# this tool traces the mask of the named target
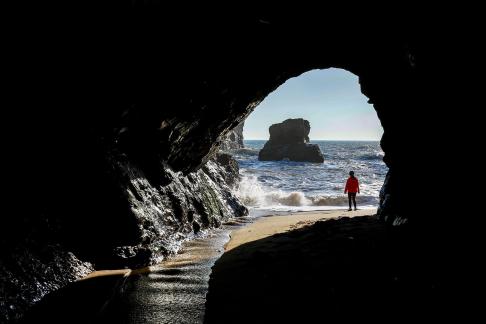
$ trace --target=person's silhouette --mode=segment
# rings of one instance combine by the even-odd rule
[[[354,171],[350,171],[349,173],[350,177],[347,180],[345,187],[344,194],[348,193],[349,207],[348,211],[352,211],[352,201],[354,205],[354,210],[357,210],[356,201],[356,197],[357,193],[360,193],[359,184],[358,180],[354,175]]]

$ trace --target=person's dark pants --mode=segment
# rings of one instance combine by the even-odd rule
[[[354,205],[355,210],[356,208],[356,193],[354,193],[348,192],[349,208],[350,209],[352,209],[352,201]]]

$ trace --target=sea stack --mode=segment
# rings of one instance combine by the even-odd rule
[[[310,122],[301,118],[296,119],[288,119],[280,123],[271,125],[269,128],[270,138],[259,153],[259,161],[277,161],[287,159],[291,161],[308,162],[323,163],[324,159],[323,155],[318,145],[309,143]]]

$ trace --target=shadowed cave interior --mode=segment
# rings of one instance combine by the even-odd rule
[[[37,301],[97,268],[140,267],[152,264],[176,249],[181,240],[202,229],[216,227],[229,218],[245,215],[247,211],[221,180],[228,172],[215,155],[223,135],[244,120],[267,95],[288,79],[313,69],[342,68],[358,76],[362,91],[376,111],[384,130],[381,142],[389,172],[384,183],[378,216],[357,225],[354,220],[343,220],[309,229],[311,236],[324,230],[332,237],[343,227],[356,225],[357,234],[368,228],[375,238],[363,239],[365,246],[376,241],[379,246],[367,262],[373,263],[371,276],[379,282],[391,272],[380,268],[382,257],[389,257],[404,282],[426,282],[415,289],[392,289],[400,304],[383,303],[387,291],[383,291],[376,303],[366,302],[369,307],[363,316],[371,318],[382,311],[389,317],[404,309],[415,315],[425,310],[431,316],[446,305],[459,303],[454,294],[458,288],[457,274],[451,275],[466,257],[449,238],[455,223],[450,215],[452,206],[429,204],[442,198],[440,191],[420,184],[434,171],[450,168],[452,160],[445,158],[453,142],[439,139],[459,117],[448,110],[454,103],[443,95],[456,80],[444,76],[441,60],[450,44],[442,38],[430,43],[421,27],[406,29],[385,19],[375,26],[358,20],[349,22],[349,28],[339,28],[316,11],[305,7],[280,12],[263,10],[229,11],[224,15],[189,11],[168,16],[157,4],[143,11],[135,1],[131,15],[94,20],[86,29],[71,21],[63,31],[47,23],[28,34],[28,47],[42,47],[42,52],[26,52],[24,69],[29,74],[28,96],[22,96],[22,110],[14,111],[11,119],[17,127],[10,142],[15,163],[11,170],[17,177],[9,183],[9,206],[12,210],[1,228],[2,320],[17,320]],[[448,187],[461,181],[462,174],[452,173],[435,179],[434,187]],[[295,251],[281,249],[275,256],[275,265],[295,256]],[[323,249],[340,249],[327,241],[323,240]],[[425,290],[432,300],[418,298]],[[338,316],[342,309],[334,308],[330,316]],[[349,308],[359,305],[360,300],[353,299]],[[209,300],[219,294],[210,289]],[[350,252],[350,257],[359,263],[360,258]],[[216,307],[209,305],[210,317]],[[61,45],[64,55],[56,55]],[[272,281],[268,289],[278,289]],[[328,278],[318,284],[326,287]],[[307,293],[296,289],[295,294]]]

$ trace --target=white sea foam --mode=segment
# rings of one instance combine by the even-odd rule
[[[377,207],[380,190],[387,171],[387,166],[382,162],[383,154],[378,142],[360,142],[316,141],[324,155],[326,161],[322,164],[285,161],[258,161],[258,152],[263,146],[266,141],[245,141],[245,149],[234,152],[240,166],[241,185],[237,194],[246,205],[254,209],[262,208],[276,210],[309,210],[343,208],[348,205],[347,195],[343,194],[344,186],[349,170],[354,170],[360,181],[361,193],[357,197],[357,202],[360,209],[366,206]]]
[[[261,208],[279,210],[285,209],[294,210],[304,210],[327,209],[321,207],[332,207],[328,209],[348,206],[348,198],[344,194],[340,196],[313,195],[306,195],[302,192],[298,191],[294,191],[286,192],[282,190],[273,190],[266,188],[260,184],[255,176],[250,175],[246,175],[241,178],[239,190],[237,194],[244,204],[250,207],[257,208]],[[358,203],[363,207],[372,207],[377,205],[378,201],[378,197],[364,195],[357,198]]]

